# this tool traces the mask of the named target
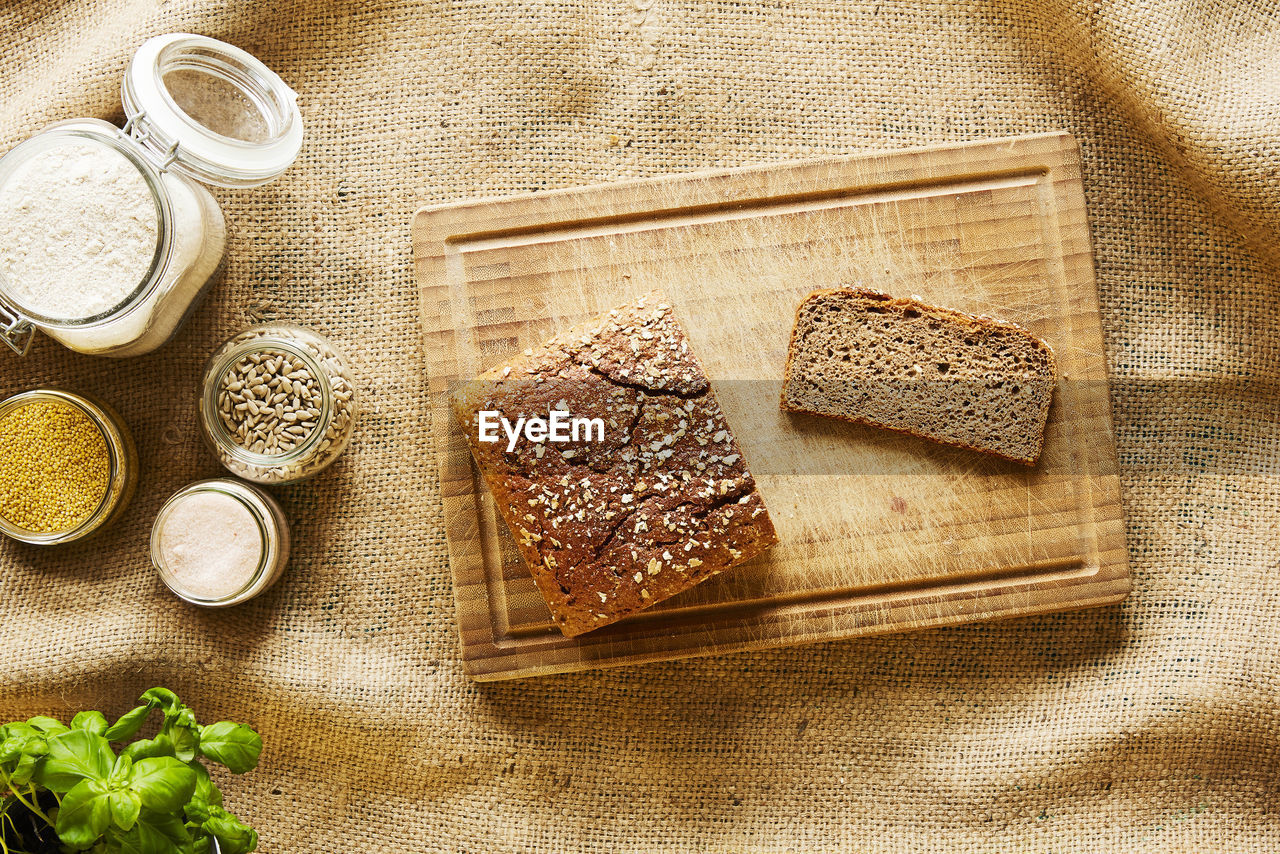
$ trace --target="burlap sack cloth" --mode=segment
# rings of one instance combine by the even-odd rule
[[[116,403],[136,432],[143,458],[142,486],[122,525],[90,543],[51,551],[0,544],[0,715],[8,718],[94,707],[117,715],[147,686],[172,686],[205,717],[252,721],[268,745],[257,772],[225,781],[228,805],[260,827],[266,852],[524,851],[1278,850],[1280,607],[1277,390],[1280,205],[1280,5],[1260,3],[805,2],[251,3],[64,1],[0,6],[0,139],[5,149],[50,122],[80,115],[120,120],[120,74],[145,36],[184,29],[230,41],[260,56],[298,89],[309,138],[294,169],[262,190],[217,193],[234,228],[226,277],[176,340],[152,356],[118,362],[73,355],[46,338],[26,361],[0,355],[0,394],[51,383],[93,391]],[[669,172],[1062,128],[1080,138],[1108,346],[1135,590],[1123,607],[949,630],[478,687],[461,675],[425,394],[409,235],[410,215],[419,204]],[[365,415],[348,455],[315,483],[277,490],[295,523],[296,555],[283,582],[262,598],[225,612],[198,611],[167,593],[147,561],[148,528],[162,500],[185,482],[221,473],[195,432],[194,391],[202,361],[226,337],[258,318],[288,318],[325,330],[360,362]]]

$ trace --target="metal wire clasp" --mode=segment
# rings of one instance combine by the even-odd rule
[[[28,353],[34,337],[34,329],[30,322],[23,316],[0,304],[0,339],[20,356],[24,356]]]
[[[146,119],[146,112],[142,111],[130,116],[123,127],[123,132],[135,141],[147,151],[158,153],[155,148],[147,145],[148,142],[156,140],[149,126],[141,123]],[[175,141],[165,150],[163,159],[156,165],[161,172],[165,171],[178,159],[179,143]]]

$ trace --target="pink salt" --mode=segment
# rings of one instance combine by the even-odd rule
[[[251,582],[262,560],[265,544],[258,524],[251,512],[238,500],[221,492],[203,490],[188,494],[175,503],[165,515],[159,535],[160,556],[175,586],[190,597],[208,600],[220,600],[240,592]]]

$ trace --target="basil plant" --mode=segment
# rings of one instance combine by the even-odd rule
[[[84,851],[102,854],[245,854],[257,848],[258,834],[222,808],[222,795],[203,763],[214,762],[239,775],[256,767],[263,746],[260,736],[248,725],[228,722],[200,726],[191,710],[169,689],[154,688],[141,695],[140,704],[111,725],[99,711],[80,711],[67,726],[52,718],[40,716],[0,726],[0,854],[46,854]],[[154,738],[136,738],[154,710],[164,717]],[[111,743],[122,744],[117,753]]]

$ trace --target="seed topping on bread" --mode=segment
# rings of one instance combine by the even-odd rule
[[[563,334],[478,377],[454,397],[454,408],[484,477],[562,632],[571,636],[601,626],[667,598],[770,547],[777,540],[766,510],[707,378],[669,304],[653,294]],[[557,409],[604,422],[604,440],[517,444],[511,449],[477,441],[477,412],[498,409],[508,419],[546,414]]]

